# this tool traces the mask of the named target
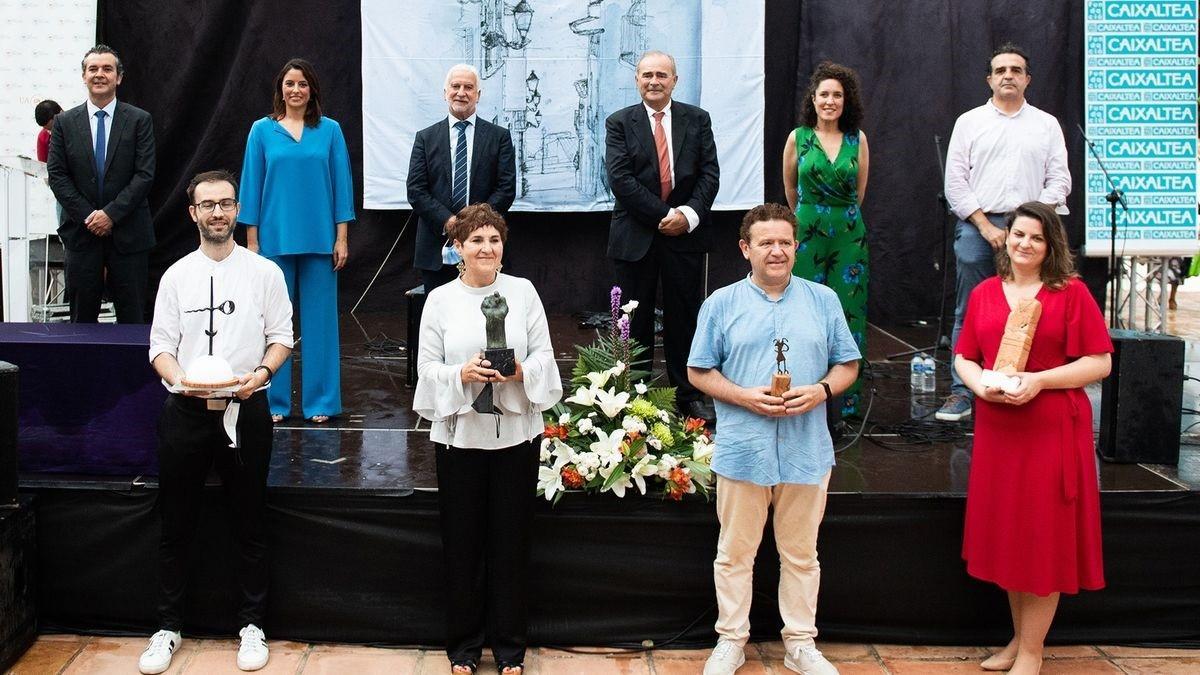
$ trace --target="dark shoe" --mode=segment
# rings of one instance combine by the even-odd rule
[[[695,417],[705,420],[709,428],[714,428],[716,424],[716,414],[713,404],[704,398],[694,400],[681,402],[678,407],[681,414],[687,417]]]
[[[451,673],[459,673],[468,672],[473,674],[477,671],[478,665],[477,661],[470,659],[464,659],[466,660],[452,661],[451,664]]]

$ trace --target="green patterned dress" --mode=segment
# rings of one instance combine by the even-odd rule
[[[798,167],[797,204],[797,249],[793,273],[797,276],[826,285],[836,292],[841,302],[849,328],[865,361],[866,357],[866,325],[868,266],[867,236],[858,201],[857,186],[859,135],[857,131],[845,133],[837,157],[830,163],[814,130],[809,127],[800,127],[794,132]],[[858,414],[862,379],[860,370],[860,377],[843,396],[843,415]]]

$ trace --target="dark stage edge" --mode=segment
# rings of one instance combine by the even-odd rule
[[[395,317],[343,318],[344,341],[343,386],[346,414],[321,427],[293,419],[277,427],[271,473],[272,599],[266,628],[273,639],[427,646],[441,644],[440,549],[433,454],[426,427],[412,415],[403,354],[389,338],[405,334]],[[909,396],[906,359],[886,362],[884,356],[933,341],[932,328],[871,328],[868,352],[876,391],[867,428],[875,440],[860,439],[839,453],[821,536],[822,583],[819,620],[822,639],[913,644],[999,644],[1009,639],[1003,593],[966,576],[959,554],[965,486],[970,459],[969,424],[934,426],[959,432],[937,443],[911,444],[890,433],[895,425],[934,411],[937,395]],[[569,494],[554,508],[541,501],[536,517],[530,638],[538,645],[638,644],[647,639],[678,646],[712,644],[715,610],[711,567],[718,527],[712,505],[699,498],[673,504],[649,497],[619,499]],[[1056,643],[1153,643],[1200,647],[1200,493],[1164,466],[1100,465],[1107,589],[1065,599],[1049,640]],[[115,477],[21,474],[21,491],[34,497],[38,529],[39,614],[41,631],[147,633],[155,630],[156,482],[153,476]],[[209,515],[196,541],[202,564],[196,575],[188,633],[227,636],[235,630],[229,543],[218,525],[225,516],[215,479],[208,492]],[[755,572],[756,595],[752,619],[755,639],[777,639],[777,559],[769,530]],[[579,329],[570,317],[550,318],[565,375],[572,361],[569,345],[590,341],[594,332]],[[948,387],[948,370],[941,364],[939,391]]]

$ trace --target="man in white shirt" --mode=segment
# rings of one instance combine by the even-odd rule
[[[188,185],[189,213],[200,231],[200,248],[176,262],[163,274],[158,291],[151,330],[149,359],[170,393],[159,420],[159,506],[162,522],[160,550],[160,627],[138,662],[141,673],[161,673],[170,667],[172,655],[179,647],[189,568],[188,551],[197,523],[206,476],[215,465],[230,502],[239,554],[237,570],[242,598],[239,615],[241,643],[236,663],[242,671],[263,668],[269,657],[262,626],[269,575],[266,553],[266,489],[273,431],[265,390],[274,372],[290,354],[293,342],[292,311],[282,273],[276,265],[236,244],[232,238],[238,212],[236,180],[226,171],[212,171],[199,174]],[[200,356],[217,355],[230,365],[238,384],[230,399],[209,399],[180,388],[186,372]]]
[[[476,112],[481,93],[478,69],[468,64],[457,64],[449,69],[445,78],[444,95],[448,105],[448,116],[416,133],[406,185],[408,200],[418,218],[413,267],[419,270],[426,293],[458,277],[453,250],[448,250],[444,259],[443,246],[447,241],[448,227],[460,209],[467,205],[486,202],[503,215],[515,199],[516,173],[515,154],[509,130],[480,118]]]
[[[1006,213],[1023,203],[1036,200],[1054,206],[1065,215],[1065,202],[1071,187],[1064,136],[1055,117],[1030,105],[1023,95],[1031,80],[1028,58],[1022,49],[1008,42],[993,52],[986,80],[994,93],[987,103],[962,114],[956,122],[947,151],[944,191],[951,209],[958,217],[954,247],[956,258],[956,304],[952,346],[957,343],[970,293],[979,282],[995,274],[994,254],[1004,246],[1006,234],[1003,224]],[[972,414],[972,395],[952,368],[953,383],[950,395],[935,415],[938,420],[957,421]]]

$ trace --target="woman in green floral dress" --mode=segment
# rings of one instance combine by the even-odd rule
[[[802,110],[802,125],[789,135],[783,154],[783,179],[789,207],[794,209],[797,221],[797,251],[793,272],[796,276],[829,286],[840,298],[847,322],[862,355],[866,359],[866,324],[868,269],[868,252],[866,228],[861,215],[861,204],[867,184],[869,151],[866,136],[859,127],[863,115],[857,74],[851,68],[823,61],[812,75]],[[843,416],[859,413],[861,382],[861,378],[843,396]]]

